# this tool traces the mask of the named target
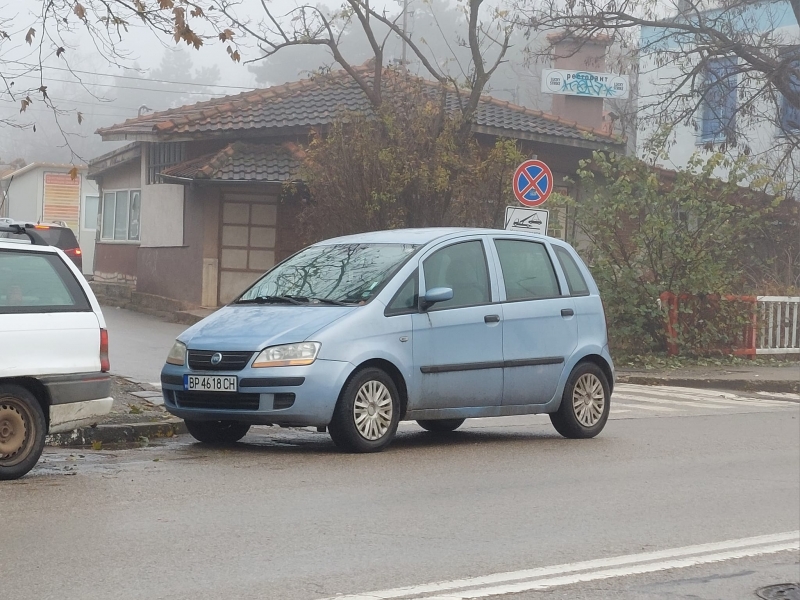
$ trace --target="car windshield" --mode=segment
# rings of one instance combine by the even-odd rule
[[[309,247],[273,269],[243,294],[235,303],[280,302],[291,304],[302,304],[313,302],[336,304],[357,304],[369,301],[382,285],[413,252],[419,246],[404,244],[340,244]]]

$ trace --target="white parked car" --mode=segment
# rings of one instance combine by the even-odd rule
[[[107,330],[101,310],[91,289],[77,267],[60,249],[48,245],[35,231],[0,223],[0,232],[26,233],[31,244],[0,239],[0,480],[16,479],[29,471],[40,458],[47,433],[63,432],[94,423],[111,409]]]

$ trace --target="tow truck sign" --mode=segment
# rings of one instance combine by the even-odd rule
[[[520,231],[539,234],[546,235],[549,218],[549,211],[544,209],[534,209],[515,206],[507,206],[505,214],[505,229],[511,231]]]

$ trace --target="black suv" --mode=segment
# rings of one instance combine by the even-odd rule
[[[73,231],[63,223],[42,223],[34,224],[26,222],[16,221],[12,219],[2,218],[0,221],[0,226],[8,226],[14,224],[20,225],[28,229],[33,229],[48,245],[56,247],[62,250],[82,272],[82,253],[79,244]],[[5,232],[0,232],[0,238],[28,240],[28,238],[25,234],[21,234]]]

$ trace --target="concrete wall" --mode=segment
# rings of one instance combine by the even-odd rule
[[[34,168],[22,174],[15,176],[11,182],[7,178],[3,183],[3,187],[7,189],[8,207],[4,215],[13,219],[37,222],[42,214],[43,181],[42,176],[43,168]]]
[[[553,69],[577,70],[593,72],[604,72],[606,65],[607,44],[584,41],[577,42],[563,41],[554,47]],[[599,129],[603,126],[603,115],[604,101],[600,98],[590,98],[552,94],[552,114],[588,127]]]
[[[97,242],[95,249],[94,274],[95,280],[100,282],[124,284],[135,287],[137,279],[137,255],[139,248],[138,244]]]
[[[173,184],[157,184],[143,186],[141,201],[141,247],[179,247],[184,245],[184,232],[181,225],[184,219],[184,186]]]
[[[101,185],[104,190],[127,189],[142,189],[141,167],[138,161],[132,161],[110,169],[102,174]]]
[[[186,193],[187,198],[181,218],[165,217],[164,223],[181,232],[184,244],[180,246],[140,247],[137,258],[137,291],[144,293],[172,298],[198,307],[203,304],[203,260],[206,229],[205,214],[207,209],[206,204],[214,205],[214,200],[187,188]],[[154,188],[160,188],[163,184],[147,186],[148,191]],[[183,193],[183,186],[169,186],[179,188]]]

